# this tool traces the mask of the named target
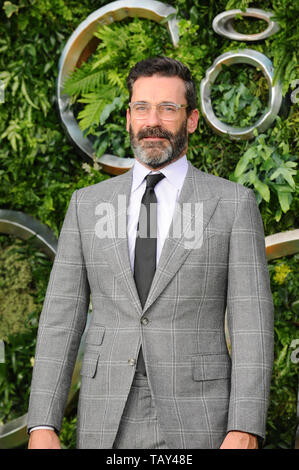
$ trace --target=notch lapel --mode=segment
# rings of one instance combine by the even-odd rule
[[[170,282],[193,249],[201,249],[204,234],[208,224],[216,208],[219,201],[219,197],[211,197],[211,190],[207,185],[205,174],[196,170],[188,160],[189,166],[183,186],[175,209],[168,236],[165,241],[149,293],[147,300],[144,306],[143,312],[149,308]],[[196,217],[201,217],[199,225],[200,236],[196,238],[195,243],[190,242],[191,227],[196,225]],[[184,223],[183,214],[189,214]],[[181,227],[180,233],[175,230]]]
[[[108,209],[107,214],[107,219],[109,238],[104,240],[103,245],[104,247],[103,254],[106,258],[116,278],[121,284],[124,290],[131,299],[133,305],[140,316],[142,313],[142,309],[131,267],[129,255],[127,229],[128,219],[128,208],[130,197],[133,173],[133,167],[119,178],[118,184],[114,186],[114,191],[104,199]]]
[[[117,279],[121,284],[124,290],[131,299],[133,305],[140,316],[146,311],[163,291],[182,265],[193,248],[189,240],[190,227],[194,226],[195,218],[201,215],[192,208],[202,209],[202,222],[200,230],[203,235],[220,199],[211,195],[211,190],[208,186],[205,173],[197,171],[188,160],[188,171],[175,210],[168,236],[165,241],[149,293],[143,311],[130,264],[127,233],[128,213],[128,206],[130,198],[133,172],[132,168],[120,177],[111,194],[103,199],[110,208],[108,212],[108,222],[110,226],[109,239],[103,240],[103,256],[106,256],[108,262]],[[179,227],[184,213],[188,213],[187,224],[181,223],[182,229],[179,235],[174,226]],[[118,230],[121,225],[121,234]],[[202,243],[202,238],[197,241]]]

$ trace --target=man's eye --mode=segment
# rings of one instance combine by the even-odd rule
[[[161,110],[169,113],[175,113],[176,111],[176,107],[171,105],[163,105],[162,107],[161,105]]]
[[[135,110],[139,112],[147,110],[149,108],[145,105],[136,105],[134,108]]]

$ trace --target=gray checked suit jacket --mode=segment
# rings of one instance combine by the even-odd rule
[[[188,162],[188,170],[169,233],[164,245],[146,303],[142,310],[130,265],[126,232],[122,230],[120,220],[125,221],[126,211],[120,202],[128,204],[132,180],[132,170],[94,185],[74,191],[62,228],[40,320],[29,407],[28,428],[38,425],[51,425],[60,430],[79,344],[85,327],[90,299],[92,309],[81,372],[81,383],[78,409],[77,448],[112,448],[135,371],[134,361],[142,344],[149,385],[157,409],[161,433],[169,449],[218,448],[228,431],[237,429],[264,437],[273,359],[273,305],[266,258],[263,225],[253,191],[240,185],[198,170]],[[187,243],[186,224],[182,223],[182,233],[172,231],[174,221],[179,220],[186,206],[193,218],[188,220],[194,225],[196,214],[192,209],[202,207],[201,243],[196,246]],[[224,318],[226,309],[231,347],[229,354],[225,338]],[[103,237],[105,215],[109,234]]]

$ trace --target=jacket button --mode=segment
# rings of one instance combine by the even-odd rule
[[[144,325],[147,325],[149,322],[148,318],[145,317],[141,319],[141,323]]]
[[[136,359],[132,358],[131,357],[128,361],[128,363],[132,366],[136,365]]]

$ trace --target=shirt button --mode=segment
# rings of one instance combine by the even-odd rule
[[[141,323],[144,325],[147,325],[149,322],[148,318],[145,317],[141,319]]]
[[[136,365],[136,359],[132,358],[131,357],[128,361],[128,363],[132,366]]]

